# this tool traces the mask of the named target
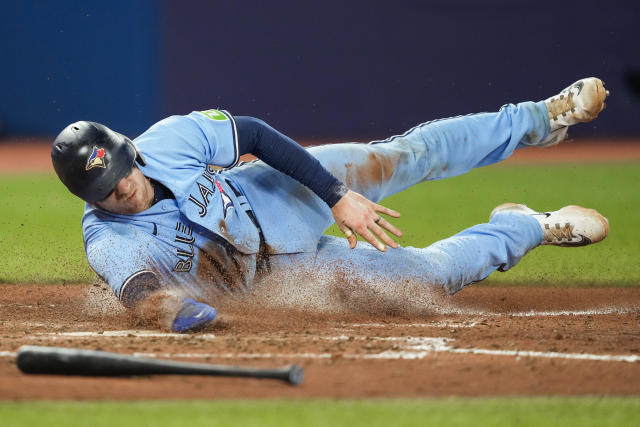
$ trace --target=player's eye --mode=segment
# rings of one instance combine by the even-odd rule
[[[115,188],[109,192],[108,195],[101,201],[104,201],[113,195],[113,194],[115,190]]]
[[[102,201],[102,202],[104,201],[113,195],[116,189],[117,185],[116,183],[116,185],[108,194]],[[135,168],[131,168],[131,170],[122,178],[124,179],[130,177],[134,169]]]

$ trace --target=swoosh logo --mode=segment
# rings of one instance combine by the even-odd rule
[[[538,213],[532,214],[532,216],[539,215],[544,215],[546,219],[547,218],[552,214],[548,212],[544,212],[546,213]]]
[[[580,94],[582,90],[584,85],[583,81],[580,81],[576,83],[571,88],[576,87],[578,88],[578,92],[577,95],[579,95]]]
[[[592,243],[591,239],[581,234],[577,235],[583,238],[579,241],[571,241],[564,242],[560,245],[562,246],[584,246],[588,245]]]
[[[204,315],[206,311],[204,308],[203,310],[201,310],[198,314],[194,316],[194,319],[198,319],[204,316]]]

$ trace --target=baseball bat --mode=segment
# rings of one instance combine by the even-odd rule
[[[259,378],[276,379],[285,381],[292,385],[297,385],[301,383],[304,375],[302,369],[296,365],[290,365],[280,368],[261,368],[178,362],[176,361],[145,358],[102,351],[40,346],[23,346],[18,350],[17,359],[18,367],[23,373],[34,374],[70,375],[87,376],[124,376],[147,375],[204,375]]]

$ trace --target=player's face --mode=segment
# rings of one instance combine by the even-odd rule
[[[119,181],[112,192],[103,200],[95,203],[98,207],[116,214],[135,214],[143,211],[147,209],[151,206],[154,195],[153,188],[149,181],[135,165],[130,174]]]

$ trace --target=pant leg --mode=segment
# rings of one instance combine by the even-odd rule
[[[349,187],[376,202],[422,181],[447,178],[465,173],[474,168],[498,162],[510,156],[514,150],[538,143],[546,137],[550,130],[547,110],[544,102],[525,102],[515,105],[505,105],[498,113],[482,113],[434,121],[416,126],[404,134],[368,144],[338,144],[315,147],[310,150],[321,162],[328,169]]]
[[[434,295],[428,290],[443,289],[449,294],[454,294],[467,285],[480,281],[497,269],[504,271],[512,267],[527,253],[541,243],[542,232],[537,221],[528,215],[507,212],[495,215],[491,222],[474,226],[425,248],[402,247],[382,253],[367,245],[359,245],[352,251],[345,239],[327,236],[320,238],[317,253],[277,255],[271,257],[272,274],[262,277],[259,281],[282,301],[292,303],[297,306],[328,305],[338,296],[349,304],[358,302],[384,308],[391,302],[398,304],[409,304]]]

